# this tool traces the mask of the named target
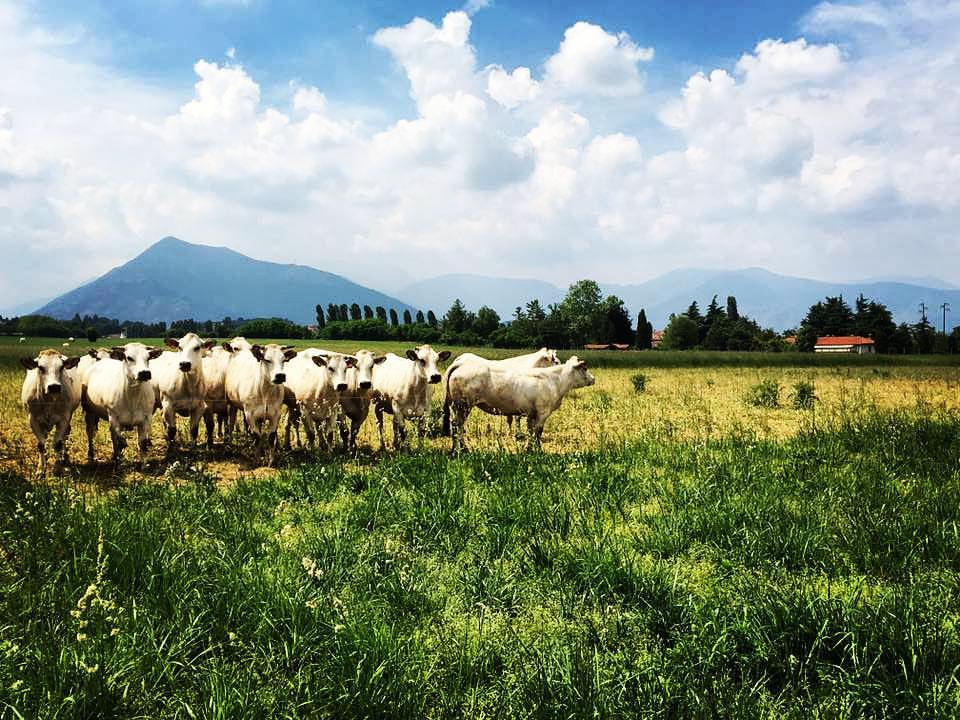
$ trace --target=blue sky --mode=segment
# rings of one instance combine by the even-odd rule
[[[521,2],[426,3],[191,0],[53,2],[0,1],[0,118],[0,305],[0,309],[61,293],[129,259],[164,235],[233,248],[259,259],[314,265],[394,293],[412,279],[463,272],[568,283],[586,275],[610,283],[643,281],[677,268],[760,266],[776,272],[833,280],[934,275],[960,285],[960,79],[960,0],[833,0],[829,2]]]

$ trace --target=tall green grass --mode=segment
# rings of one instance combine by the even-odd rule
[[[172,483],[125,485],[113,494],[90,493],[88,487],[31,485],[17,476],[0,477],[0,702],[9,717],[627,717],[952,717],[960,707],[960,419],[955,414],[873,413],[851,415],[782,443],[740,435],[709,443],[677,444],[649,441],[574,454],[400,454],[374,464],[310,464],[221,488],[197,466]]]

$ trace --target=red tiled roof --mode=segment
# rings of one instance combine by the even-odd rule
[[[859,336],[826,336],[818,338],[816,346],[831,346],[854,345],[873,345],[875,341],[870,338]]]

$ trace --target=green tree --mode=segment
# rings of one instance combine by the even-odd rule
[[[339,309],[338,318],[342,321],[348,321],[350,317],[348,304],[340,304]]]
[[[327,320],[331,322],[339,320],[339,310],[337,305],[333,303],[329,303],[327,307]]]
[[[428,310],[427,315],[427,324],[431,327],[435,328],[438,326],[438,322],[437,318],[435,314],[432,310]]]
[[[598,335],[602,333],[605,325],[606,317],[605,309],[602,304],[602,295],[599,285],[594,281],[585,279],[573,283],[558,307],[559,314],[566,327],[568,344],[577,347],[598,340]]]
[[[860,294],[855,303],[853,330],[854,334],[872,338],[875,343],[875,351],[882,353],[891,352],[896,325],[888,308],[883,304],[873,300],[869,300]]]
[[[425,319],[424,314],[422,310],[418,310],[416,314],[416,323],[421,325],[425,323]]]
[[[387,323],[387,313],[386,309],[382,306],[377,306],[375,310],[376,317],[380,320],[385,324]]]
[[[395,308],[390,308],[389,313],[390,318],[390,322],[393,327],[399,327],[399,318],[397,312]]]
[[[323,329],[326,323],[324,312],[321,304],[317,304],[315,308],[317,325],[319,329]]]
[[[499,329],[500,325],[500,318],[496,311],[486,306],[482,306],[477,312],[472,328],[475,333],[486,342],[495,331]]]
[[[797,336],[797,348],[804,351],[813,351],[818,337],[851,335],[854,331],[854,315],[849,305],[844,301],[842,296],[832,297],[828,296],[825,300],[817,303],[810,308],[807,315],[801,323]]]
[[[686,350],[691,349],[697,345],[699,334],[698,324],[686,314],[680,315],[672,315],[664,333],[661,343],[661,348],[669,350]]]
[[[362,311],[358,303],[353,303],[350,307],[350,319],[353,321],[362,320]]]
[[[914,345],[916,352],[922,354],[929,354],[934,351],[936,338],[937,333],[924,315],[919,322],[914,325],[912,329],[913,333]]]
[[[413,321],[411,313],[409,309],[405,309],[403,313],[403,321],[404,325],[412,325]]]
[[[612,295],[605,298],[602,304],[602,314],[603,326],[602,335],[597,338],[600,342],[632,345],[635,337],[631,324],[629,312],[620,298]]]
[[[363,319],[374,319],[374,312],[371,306],[365,304],[363,307]]]
[[[444,316],[443,321],[443,329],[445,333],[459,334],[471,329],[475,318],[465,307],[458,297]]]
[[[733,296],[728,296],[726,302],[726,317],[732,322],[736,322],[740,317],[737,304],[737,299]]]
[[[645,313],[645,309],[641,309],[638,315],[636,335],[636,347],[640,350],[648,350],[652,348],[653,330],[652,324],[648,321]]]
[[[86,328],[85,334],[86,338],[89,342],[94,343],[98,340],[100,336],[98,331],[94,326],[90,326]]]

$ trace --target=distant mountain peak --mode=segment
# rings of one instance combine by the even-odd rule
[[[226,317],[282,317],[304,324],[315,322],[315,305],[342,304],[380,305],[401,311],[414,308],[399,300],[331,273],[302,265],[285,265],[253,259],[228,248],[190,243],[173,236],[165,236],[129,261],[94,280],[49,302],[36,312],[59,318],[97,314],[122,320],[152,322],[182,319],[211,320]]]

